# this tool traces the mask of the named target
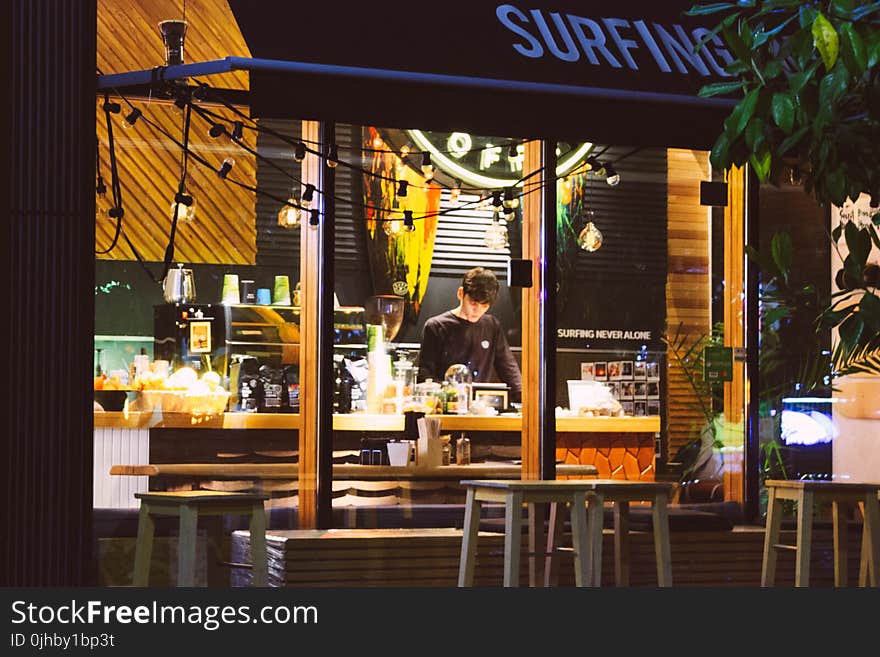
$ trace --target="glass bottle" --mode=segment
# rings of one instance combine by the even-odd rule
[[[471,462],[471,446],[470,441],[466,434],[462,434],[456,443],[456,463],[459,465],[469,465]]]

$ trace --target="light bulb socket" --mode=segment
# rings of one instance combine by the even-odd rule
[[[508,158],[513,159],[519,157],[518,144],[516,143],[511,143],[508,150]]]
[[[604,167],[606,179],[606,183],[611,186],[616,186],[620,181],[620,177],[619,175],[611,164],[606,164]]]
[[[492,194],[492,204],[496,209],[501,207],[503,204],[502,197],[502,193],[499,191],[494,191]]]
[[[103,108],[106,113],[116,114],[121,112],[121,106],[118,102],[107,101],[103,104]]]
[[[404,180],[400,180],[398,183],[397,197],[406,197],[407,195],[408,181]]]
[[[313,199],[315,190],[315,186],[311,183],[307,183],[302,194],[302,200],[307,203],[310,203]]]
[[[319,217],[320,217],[318,209],[312,209],[310,212],[309,225],[314,227],[319,225]]]
[[[209,130],[209,135],[213,138],[217,138],[221,136],[226,133],[226,128],[224,124],[218,123],[214,123]]]
[[[403,214],[404,214],[404,218],[403,223],[406,230],[411,231],[415,230],[413,215],[413,210],[405,210]]]
[[[217,172],[218,178],[225,179],[235,164],[235,160],[231,158],[226,158],[222,163],[220,168]]]
[[[303,142],[297,142],[294,147],[294,159],[298,162],[302,162],[306,155],[306,148]]]
[[[585,162],[590,166],[590,170],[595,172],[603,168],[602,164],[597,158],[593,157],[588,157]]]
[[[241,141],[243,138],[243,122],[238,120],[233,121],[233,128],[231,138],[234,141]]]
[[[174,198],[175,203],[189,207],[193,204],[193,197],[187,194],[183,193],[177,193]]]
[[[141,110],[137,108],[133,108],[131,112],[125,117],[125,125],[130,127],[135,125],[135,124],[142,115]]]
[[[124,212],[123,208],[116,206],[118,207],[113,207],[109,209],[107,214],[111,218],[116,219],[120,219],[124,216]]]
[[[339,163],[338,158],[338,148],[336,144],[333,144],[328,147],[327,161],[326,159],[327,166],[331,168],[335,168]]]
[[[96,187],[96,194],[104,196],[108,191],[103,179],[101,176],[98,176]]]

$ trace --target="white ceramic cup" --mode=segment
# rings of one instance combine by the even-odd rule
[[[408,441],[388,441],[387,446],[390,466],[404,466],[408,465],[410,456],[411,446]]]

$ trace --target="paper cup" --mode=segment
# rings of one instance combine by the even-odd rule
[[[269,288],[258,288],[256,298],[258,304],[263,305],[270,305],[271,301],[271,296]]]
[[[291,304],[289,277],[285,275],[279,275],[274,278],[273,299],[273,303],[276,305],[290,306]]]
[[[391,466],[406,466],[409,462],[411,447],[408,441],[395,442],[390,440],[387,444],[389,462]]]
[[[234,274],[224,274],[221,301],[222,304],[240,304],[239,287],[239,282],[238,275]]]

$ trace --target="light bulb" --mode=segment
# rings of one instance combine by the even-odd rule
[[[196,205],[195,200],[191,197],[184,197],[190,201],[189,206],[182,202],[178,204],[176,200],[171,203],[170,210],[172,220],[174,216],[175,207],[177,207],[177,220],[179,224],[186,224],[192,222],[195,217]]]
[[[288,199],[288,203],[282,206],[277,215],[278,221],[278,225],[285,228],[290,228],[298,226],[301,220],[301,211],[295,198],[292,197]]]
[[[329,145],[328,152],[327,160],[326,162],[328,167],[335,168],[338,164],[338,148],[336,144]]]
[[[403,222],[399,220],[385,220],[382,225],[384,233],[390,237],[396,236],[401,233],[403,229]]]
[[[456,180],[453,187],[450,191],[449,199],[451,207],[458,207],[460,202],[461,186],[461,182],[458,180]]]
[[[415,231],[416,228],[414,224],[413,214],[413,210],[405,210],[403,224],[406,231],[411,232]]]
[[[306,155],[306,148],[303,142],[297,142],[294,148],[294,159],[298,162],[302,162]]]
[[[401,147],[400,154],[400,158],[404,159],[408,157],[411,151],[411,146],[408,144],[406,144]]]
[[[512,187],[506,187],[504,193],[503,206],[507,209],[516,209],[519,205],[519,199],[515,196],[514,191]]]
[[[319,209],[311,209],[310,213],[309,222],[310,227],[315,228],[319,225],[320,217]]]
[[[502,250],[508,246],[508,234],[506,226],[494,220],[487,228],[483,242],[485,247],[492,250]]]
[[[577,241],[579,246],[584,250],[590,252],[594,252],[602,246],[603,242],[603,238],[602,234],[592,221],[588,221],[585,225],[583,229],[580,233]]]
[[[604,168],[605,169],[606,183],[610,186],[616,186],[620,181],[620,175],[616,171],[611,164],[606,164]]]
[[[372,141],[372,147],[377,150],[384,148],[384,142],[380,136],[376,135]]]

